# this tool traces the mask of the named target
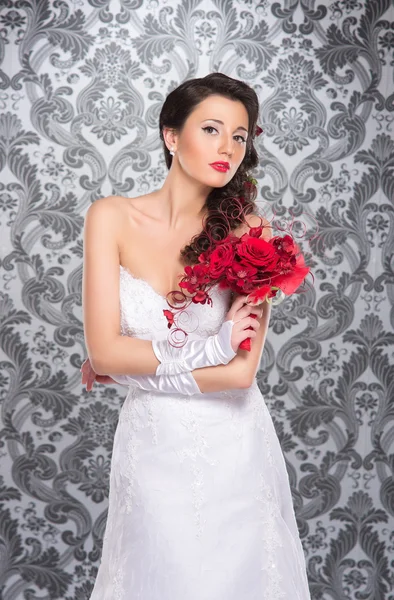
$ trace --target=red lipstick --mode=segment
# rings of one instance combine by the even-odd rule
[[[210,163],[210,167],[211,166],[215,169],[221,172],[225,172],[229,170],[230,169],[230,165],[228,162],[218,161],[219,162]]]

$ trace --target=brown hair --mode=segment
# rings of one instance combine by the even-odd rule
[[[185,122],[196,106],[206,98],[212,95],[220,95],[243,103],[247,111],[249,119],[248,133],[245,156],[236,173],[229,183],[222,187],[213,189],[206,198],[206,207],[207,213],[204,218],[203,231],[192,238],[191,242],[182,249],[181,255],[185,263],[191,265],[197,263],[198,255],[210,248],[211,240],[219,241],[225,238],[229,232],[245,221],[244,216],[256,211],[255,199],[257,194],[255,185],[250,182],[251,177],[249,171],[258,165],[258,156],[253,144],[258,117],[259,107],[257,94],[250,86],[243,82],[221,73],[212,73],[204,77],[187,80],[169,93],[161,109],[159,121],[160,135],[163,145],[166,164],[169,169],[173,158],[164,142],[163,131],[164,127],[181,131]]]

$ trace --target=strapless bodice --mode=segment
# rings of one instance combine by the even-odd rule
[[[168,323],[163,310],[171,310],[165,297],[156,292],[148,282],[141,278],[137,277],[124,267],[120,265],[120,297],[121,331],[122,335],[128,335],[149,340],[167,338],[169,334]],[[218,332],[231,305],[231,290],[225,289],[214,286],[210,291],[212,305],[191,303],[186,309],[177,315],[178,323],[188,334],[188,339],[198,339],[205,338]]]

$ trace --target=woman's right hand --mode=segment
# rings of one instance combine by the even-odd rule
[[[232,320],[234,323],[231,335],[231,345],[234,352],[237,352],[239,346],[244,339],[256,337],[260,324],[258,319],[262,317],[263,311],[258,305],[256,306],[248,305],[247,300],[248,296],[242,295],[238,295],[235,299],[224,321]],[[257,317],[250,316],[251,314]],[[252,330],[247,328],[252,327]]]
[[[89,393],[92,390],[94,382],[105,384],[116,384],[118,383],[109,376],[105,375],[99,375],[94,371],[89,358],[87,358],[83,363],[79,371],[82,373],[82,385],[86,385],[86,389]]]

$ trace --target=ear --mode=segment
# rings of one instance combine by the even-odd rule
[[[178,137],[175,129],[167,128],[163,128],[163,137],[166,145],[169,150],[173,147],[175,147],[176,149],[177,141]]]

